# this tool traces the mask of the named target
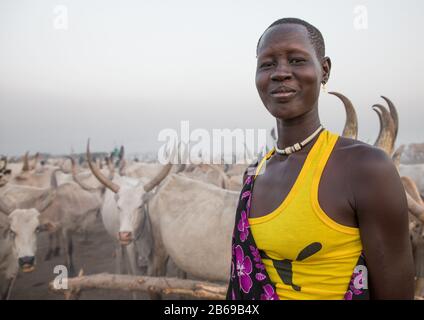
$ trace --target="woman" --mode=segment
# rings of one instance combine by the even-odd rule
[[[414,269],[408,227],[407,202],[402,184],[391,159],[381,150],[359,141],[341,137],[322,128],[318,112],[318,99],[321,86],[326,84],[330,77],[331,59],[325,56],[325,45],[320,31],[301,19],[287,18],[276,21],[268,27],[259,40],[257,47],[256,85],[262,102],[277,122],[278,138],[276,147],[246,172],[237,212],[233,240],[231,278],[227,295],[229,299],[413,299]]]

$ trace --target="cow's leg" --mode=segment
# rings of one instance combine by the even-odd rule
[[[75,270],[74,268],[72,255],[73,253],[73,246],[71,232],[67,230],[63,232],[63,235],[65,246],[64,245],[65,251],[65,262],[68,269],[68,272],[70,276],[71,277],[75,276]]]
[[[8,281],[7,286],[7,290],[6,288],[5,294],[2,298],[2,300],[9,300],[11,295],[14,284],[17,277],[17,274],[10,279],[6,280]]]
[[[127,257],[128,259],[128,273],[133,275],[137,275],[137,271],[136,254],[135,245],[133,242],[126,246]]]
[[[132,243],[131,243],[125,247],[126,251],[126,255],[127,267],[128,273],[132,275],[137,275],[136,256],[135,245],[133,241]],[[132,292],[132,296],[135,301],[137,298],[137,294],[136,292]]]
[[[54,235],[53,233],[49,233],[48,238],[49,236],[49,241],[47,254],[46,255],[44,259],[46,261],[50,260],[52,256],[53,252],[53,239]]]
[[[121,245],[117,244],[115,246],[115,271],[117,274],[121,274],[123,273],[122,266],[122,249]]]
[[[166,275],[166,266],[168,258],[168,255],[163,253],[158,253],[158,250],[154,250],[157,252],[153,254],[153,258],[151,262],[148,267],[148,271],[147,272],[148,276],[160,277]],[[149,296],[151,300],[159,300],[163,299],[161,294],[156,292],[150,291]]]
[[[187,279],[187,273],[184,271],[180,269],[178,269],[177,276],[179,278],[183,279]]]
[[[60,236],[61,238],[60,232],[56,231],[54,235],[55,243],[56,246],[54,248],[54,256],[56,257],[60,255]]]

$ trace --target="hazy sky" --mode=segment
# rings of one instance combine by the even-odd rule
[[[359,139],[372,143],[378,134],[378,117],[370,107],[375,103],[384,103],[379,95],[386,95],[396,104],[400,117],[399,143],[424,142],[423,101],[424,48],[422,38],[423,1],[329,1],[249,1],[245,0],[229,1],[136,1],[74,0],[70,1],[28,0],[0,0],[0,154],[13,155],[37,151],[57,153],[80,152],[84,150],[87,138],[91,137],[93,150],[110,150],[116,145],[125,144],[129,153],[153,150],[158,147],[158,133],[165,128],[179,129],[181,120],[190,120],[190,129],[235,128],[271,128],[275,122],[260,102],[254,82],[256,64],[255,51],[257,40],[269,24],[281,17],[296,17],[304,19],[320,29],[326,42],[326,54],[332,58],[333,66],[327,89],[341,92],[350,98],[356,107],[359,120]],[[323,94],[320,99],[320,113],[323,124],[331,130],[341,133],[345,118],[344,109],[336,97]],[[364,7],[368,16],[364,19]]]

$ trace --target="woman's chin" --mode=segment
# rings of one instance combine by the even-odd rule
[[[281,107],[275,107],[268,109],[268,110],[273,117],[278,119],[285,120],[289,120],[296,117],[296,113],[294,112],[293,112],[292,108],[283,107],[279,106]]]

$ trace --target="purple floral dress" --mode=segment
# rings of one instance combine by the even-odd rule
[[[275,285],[271,280],[262,262],[260,252],[250,231],[248,219],[250,210],[254,176],[249,174],[244,182],[240,196],[235,219],[235,224],[232,241],[232,255],[230,279],[226,297],[227,300],[279,300],[276,290]],[[366,276],[367,276],[364,256],[361,254],[352,275],[351,279],[344,297],[345,300],[369,299]],[[248,168],[249,173],[257,166],[257,162]]]
[[[227,292],[227,299],[232,300],[280,300],[276,293],[275,286],[271,281],[262,262],[260,254],[250,230],[248,219],[251,201],[251,194],[253,183],[253,176],[249,175],[244,182],[240,197],[236,215],[235,225],[232,242],[232,250],[231,273],[229,286]],[[255,167],[257,163],[249,168]]]

